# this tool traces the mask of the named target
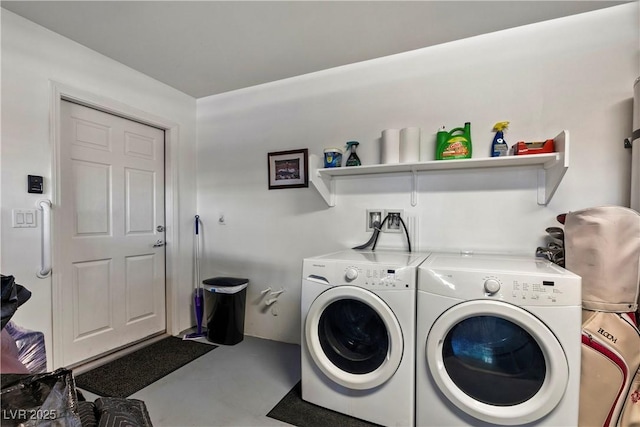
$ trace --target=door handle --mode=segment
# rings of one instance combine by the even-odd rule
[[[45,278],[49,276],[52,267],[51,264],[52,257],[51,256],[51,216],[52,204],[50,200],[40,200],[37,204],[38,208],[42,210],[42,222],[43,226],[42,237],[42,266],[39,272],[36,274],[38,278]]]
[[[157,242],[152,246],[155,247],[161,247],[167,245],[165,244],[167,243],[162,240],[157,240]]]
[[[317,275],[312,274],[308,276],[307,276],[306,280],[313,282],[319,283],[324,285],[328,285],[330,284],[328,280],[325,277]]]

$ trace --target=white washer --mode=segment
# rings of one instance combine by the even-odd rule
[[[506,425],[549,426],[576,426],[578,421],[581,351],[581,277],[542,259],[510,256],[433,254],[419,267],[417,300],[416,385],[416,422],[417,426]]]
[[[302,331],[301,373],[302,381],[302,398],[306,401],[353,417],[388,426],[412,426],[415,422],[415,317],[417,268],[428,255],[417,253],[349,250],[304,260],[301,305]]]

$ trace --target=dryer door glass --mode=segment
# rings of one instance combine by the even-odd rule
[[[539,391],[545,380],[546,372],[545,359],[540,347],[534,338],[525,330],[511,321],[495,316],[477,316],[462,320],[451,329],[445,338],[442,355],[446,371],[455,384],[465,393],[476,400],[492,405],[503,406],[511,406],[527,401]]]
[[[441,392],[460,409],[477,418],[492,424],[505,425],[521,424],[525,420],[534,421],[547,415],[561,402],[568,384],[569,368],[564,350],[555,334],[538,318],[524,309],[501,301],[473,300],[454,305],[439,316],[429,330],[425,351],[430,373]]]
[[[382,365],[386,358],[389,348],[389,340],[386,326],[380,316],[368,305],[360,301],[349,299],[343,299],[334,302],[327,306],[321,316],[318,325],[318,336],[324,353],[332,363],[342,370],[354,374],[364,374],[375,371]]]

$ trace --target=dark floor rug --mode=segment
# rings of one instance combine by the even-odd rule
[[[77,387],[104,397],[127,397],[201,356],[216,348],[217,346],[171,336],[156,342],[127,355],[75,377]]]
[[[299,381],[290,392],[282,398],[280,402],[267,414],[268,417],[300,427],[324,427],[329,426],[352,427],[369,427],[377,425],[311,404],[301,399],[301,384]]]

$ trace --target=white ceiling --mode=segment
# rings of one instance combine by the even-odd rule
[[[2,1],[1,6],[179,90],[197,98],[361,61],[403,52],[485,33],[616,5],[626,1],[475,1],[26,1]]]

